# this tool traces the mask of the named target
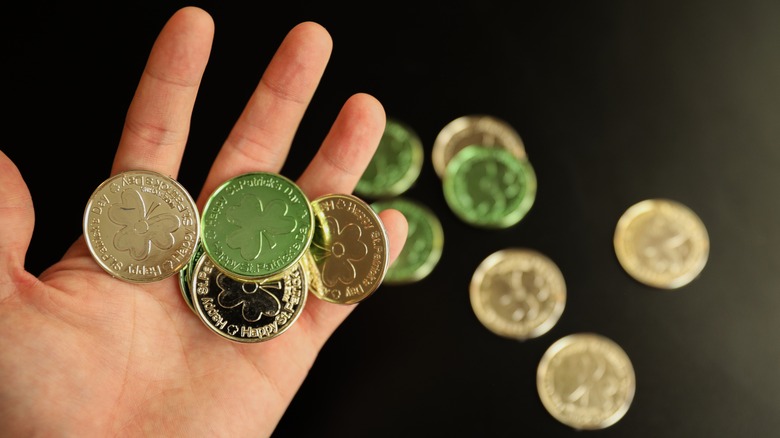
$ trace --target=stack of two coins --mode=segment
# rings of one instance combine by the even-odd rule
[[[326,194],[311,202],[294,182],[276,173],[257,172],[240,175],[225,182],[212,193],[199,217],[195,203],[185,189],[172,178],[150,171],[128,171],[106,180],[92,195],[85,212],[84,229],[88,245],[96,261],[113,276],[132,282],[158,281],[178,273],[180,288],[185,301],[209,329],[227,339],[239,342],[259,342],[274,338],[288,330],[301,314],[310,289],[319,299],[340,304],[352,304],[367,298],[381,283],[387,269],[388,242],[386,232],[379,218],[370,206],[353,195]]]
[[[433,145],[432,156],[435,171],[442,181],[445,200],[452,211],[464,222],[480,228],[507,228],[516,224],[525,217],[535,201],[537,185],[536,174],[527,156],[523,142],[516,130],[504,120],[489,115],[470,115],[457,118],[446,125],[438,134]]]

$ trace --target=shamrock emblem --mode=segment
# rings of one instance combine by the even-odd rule
[[[108,216],[111,221],[123,227],[115,235],[113,241],[115,248],[124,251],[128,251],[135,260],[143,260],[148,256],[152,248],[152,244],[161,249],[166,250],[171,248],[175,241],[173,234],[180,226],[180,220],[176,215],[169,213],[160,213],[153,216],[153,211],[161,205],[155,202],[147,209],[140,192],[136,189],[128,188],[121,193],[121,202],[112,204],[108,212]]]
[[[240,227],[228,235],[226,239],[227,245],[235,249],[240,249],[241,256],[246,260],[256,260],[261,253],[264,239],[268,242],[268,248],[273,249],[276,245],[275,237],[280,234],[289,233],[296,229],[297,223],[294,217],[287,216],[288,206],[281,200],[276,199],[264,206],[262,201],[255,196],[247,194],[243,196],[238,205],[229,208],[226,215],[229,222]]]
[[[242,315],[245,320],[249,322],[257,322],[263,315],[271,317],[278,315],[281,310],[281,304],[278,298],[268,290],[271,289],[281,290],[282,286],[281,281],[265,284],[258,282],[244,282],[233,279],[219,272],[216,279],[216,283],[221,290],[217,298],[219,305],[225,308],[234,308],[241,305]]]
[[[362,259],[368,254],[368,248],[366,244],[360,241],[362,234],[362,229],[354,223],[350,223],[342,229],[337,219],[333,217],[327,217],[327,229],[331,231],[331,238],[325,248],[321,248],[324,253],[323,257],[325,261],[322,268],[322,282],[329,287],[334,287],[339,281],[344,284],[349,284],[356,279],[357,273],[353,263]]]

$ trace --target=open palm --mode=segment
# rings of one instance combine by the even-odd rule
[[[82,237],[75,242],[60,261],[36,277],[24,270],[24,258],[32,236],[34,214],[29,192],[15,165],[0,151],[0,352],[0,423],[11,436],[207,435],[270,436],[304,379],[325,341],[353,308],[310,298],[297,322],[281,336],[255,345],[232,342],[213,334],[187,306],[181,296],[176,276],[154,283],[132,284],[111,277],[94,261]],[[214,24],[207,12],[190,6],[175,13],[158,36],[129,110],[111,173],[143,168],[176,177],[186,142],[193,105],[211,46]],[[294,135],[330,57],[332,41],[324,27],[308,21],[293,28],[285,38],[215,160],[197,202],[201,211],[208,195],[223,181],[249,171],[279,172],[286,158]],[[350,193],[373,154],[384,129],[385,115],[381,104],[368,94],[355,94],[348,99],[311,163],[297,182],[311,200],[325,193]],[[390,261],[396,259],[406,237],[406,221],[398,211],[389,210],[381,213],[390,241]]]

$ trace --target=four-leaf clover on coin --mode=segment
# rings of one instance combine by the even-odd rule
[[[320,259],[324,259],[321,276],[322,282],[329,287],[335,287],[339,281],[345,284],[349,284],[355,280],[357,273],[353,262],[360,261],[368,254],[368,246],[360,240],[362,236],[362,229],[357,225],[353,223],[348,224],[342,229],[337,219],[329,216],[325,227],[328,231],[329,238],[321,245],[317,245],[323,254]]]
[[[260,256],[263,246],[263,240],[267,241],[268,247],[272,250],[276,245],[275,236],[292,232],[298,226],[295,218],[287,215],[288,211],[287,204],[281,200],[276,199],[264,205],[258,197],[247,194],[242,197],[238,205],[230,207],[226,213],[227,221],[240,227],[226,236],[227,245],[235,249],[240,249],[241,256],[246,260],[255,260]]]
[[[174,232],[178,230],[181,224],[178,216],[170,213],[163,213],[153,214],[154,210],[162,204],[154,203],[147,209],[143,198],[139,190],[128,188],[121,193],[121,202],[112,204],[108,212],[109,219],[116,224],[123,227],[116,232],[113,240],[114,246],[119,250],[128,251],[135,260],[144,260],[152,250],[152,244],[161,249],[166,250],[171,248],[175,241]]]
[[[279,314],[281,310],[281,302],[269,289],[282,290],[282,280],[265,283],[254,281],[240,281],[219,273],[216,279],[216,283],[221,290],[217,298],[218,304],[224,308],[234,308],[240,305],[243,318],[249,322],[257,322],[263,316],[273,317]]]

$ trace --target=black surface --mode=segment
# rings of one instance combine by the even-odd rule
[[[333,34],[334,50],[328,70],[301,127],[284,174],[296,178],[315,151],[344,100],[355,92],[369,92],[383,102],[387,113],[416,128],[426,146],[426,161],[418,182],[406,195],[425,202],[439,215],[445,231],[445,250],[439,265],[427,279],[405,287],[385,285],[353,313],[328,342],[274,435],[278,438],[297,436],[498,436],[778,437],[780,402],[780,317],[780,239],[775,227],[780,219],[780,2],[694,1],[680,2],[510,2],[480,2],[456,4],[383,3],[333,7],[322,2],[253,2],[191,3],[204,6],[214,16],[217,36],[193,116],[191,136],[179,179],[196,197],[209,165],[285,32],[302,20],[320,21]],[[3,150],[18,164],[34,196],[37,223],[26,266],[35,273],[57,260],[80,232],[84,201],[108,174],[127,108],[155,36],[172,12],[185,3],[167,1],[133,6],[23,6],[3,19]],[[437,131],[457,116],[487,113],[509,121],[520,133],[538,177],[538,199],[526,219],[509,230],[483,231],[463,224],[448,210],[429,156]],[[620,422],[602,431],[576,432],[554,420],[542,407],[535,388],[535,368],[545,349],[560,336],[583,331],[598,332],[618,342],[633,359],[638,388],[631,408]],[[474,269],[490,252],[510,246],[532,247],[551,257],[563,271],[568,286],[568,304],[558,324],[544,336],[523,342],[499,338],[480,325],[469,306],[467,286]],[[678,199],[696,211],[707,226],[712,244],[710,259],[700,278],[678,291],[659,291],[641,285],[625,275],[615,259],[611,240],[617,218],[629,205],[651,196]]]

